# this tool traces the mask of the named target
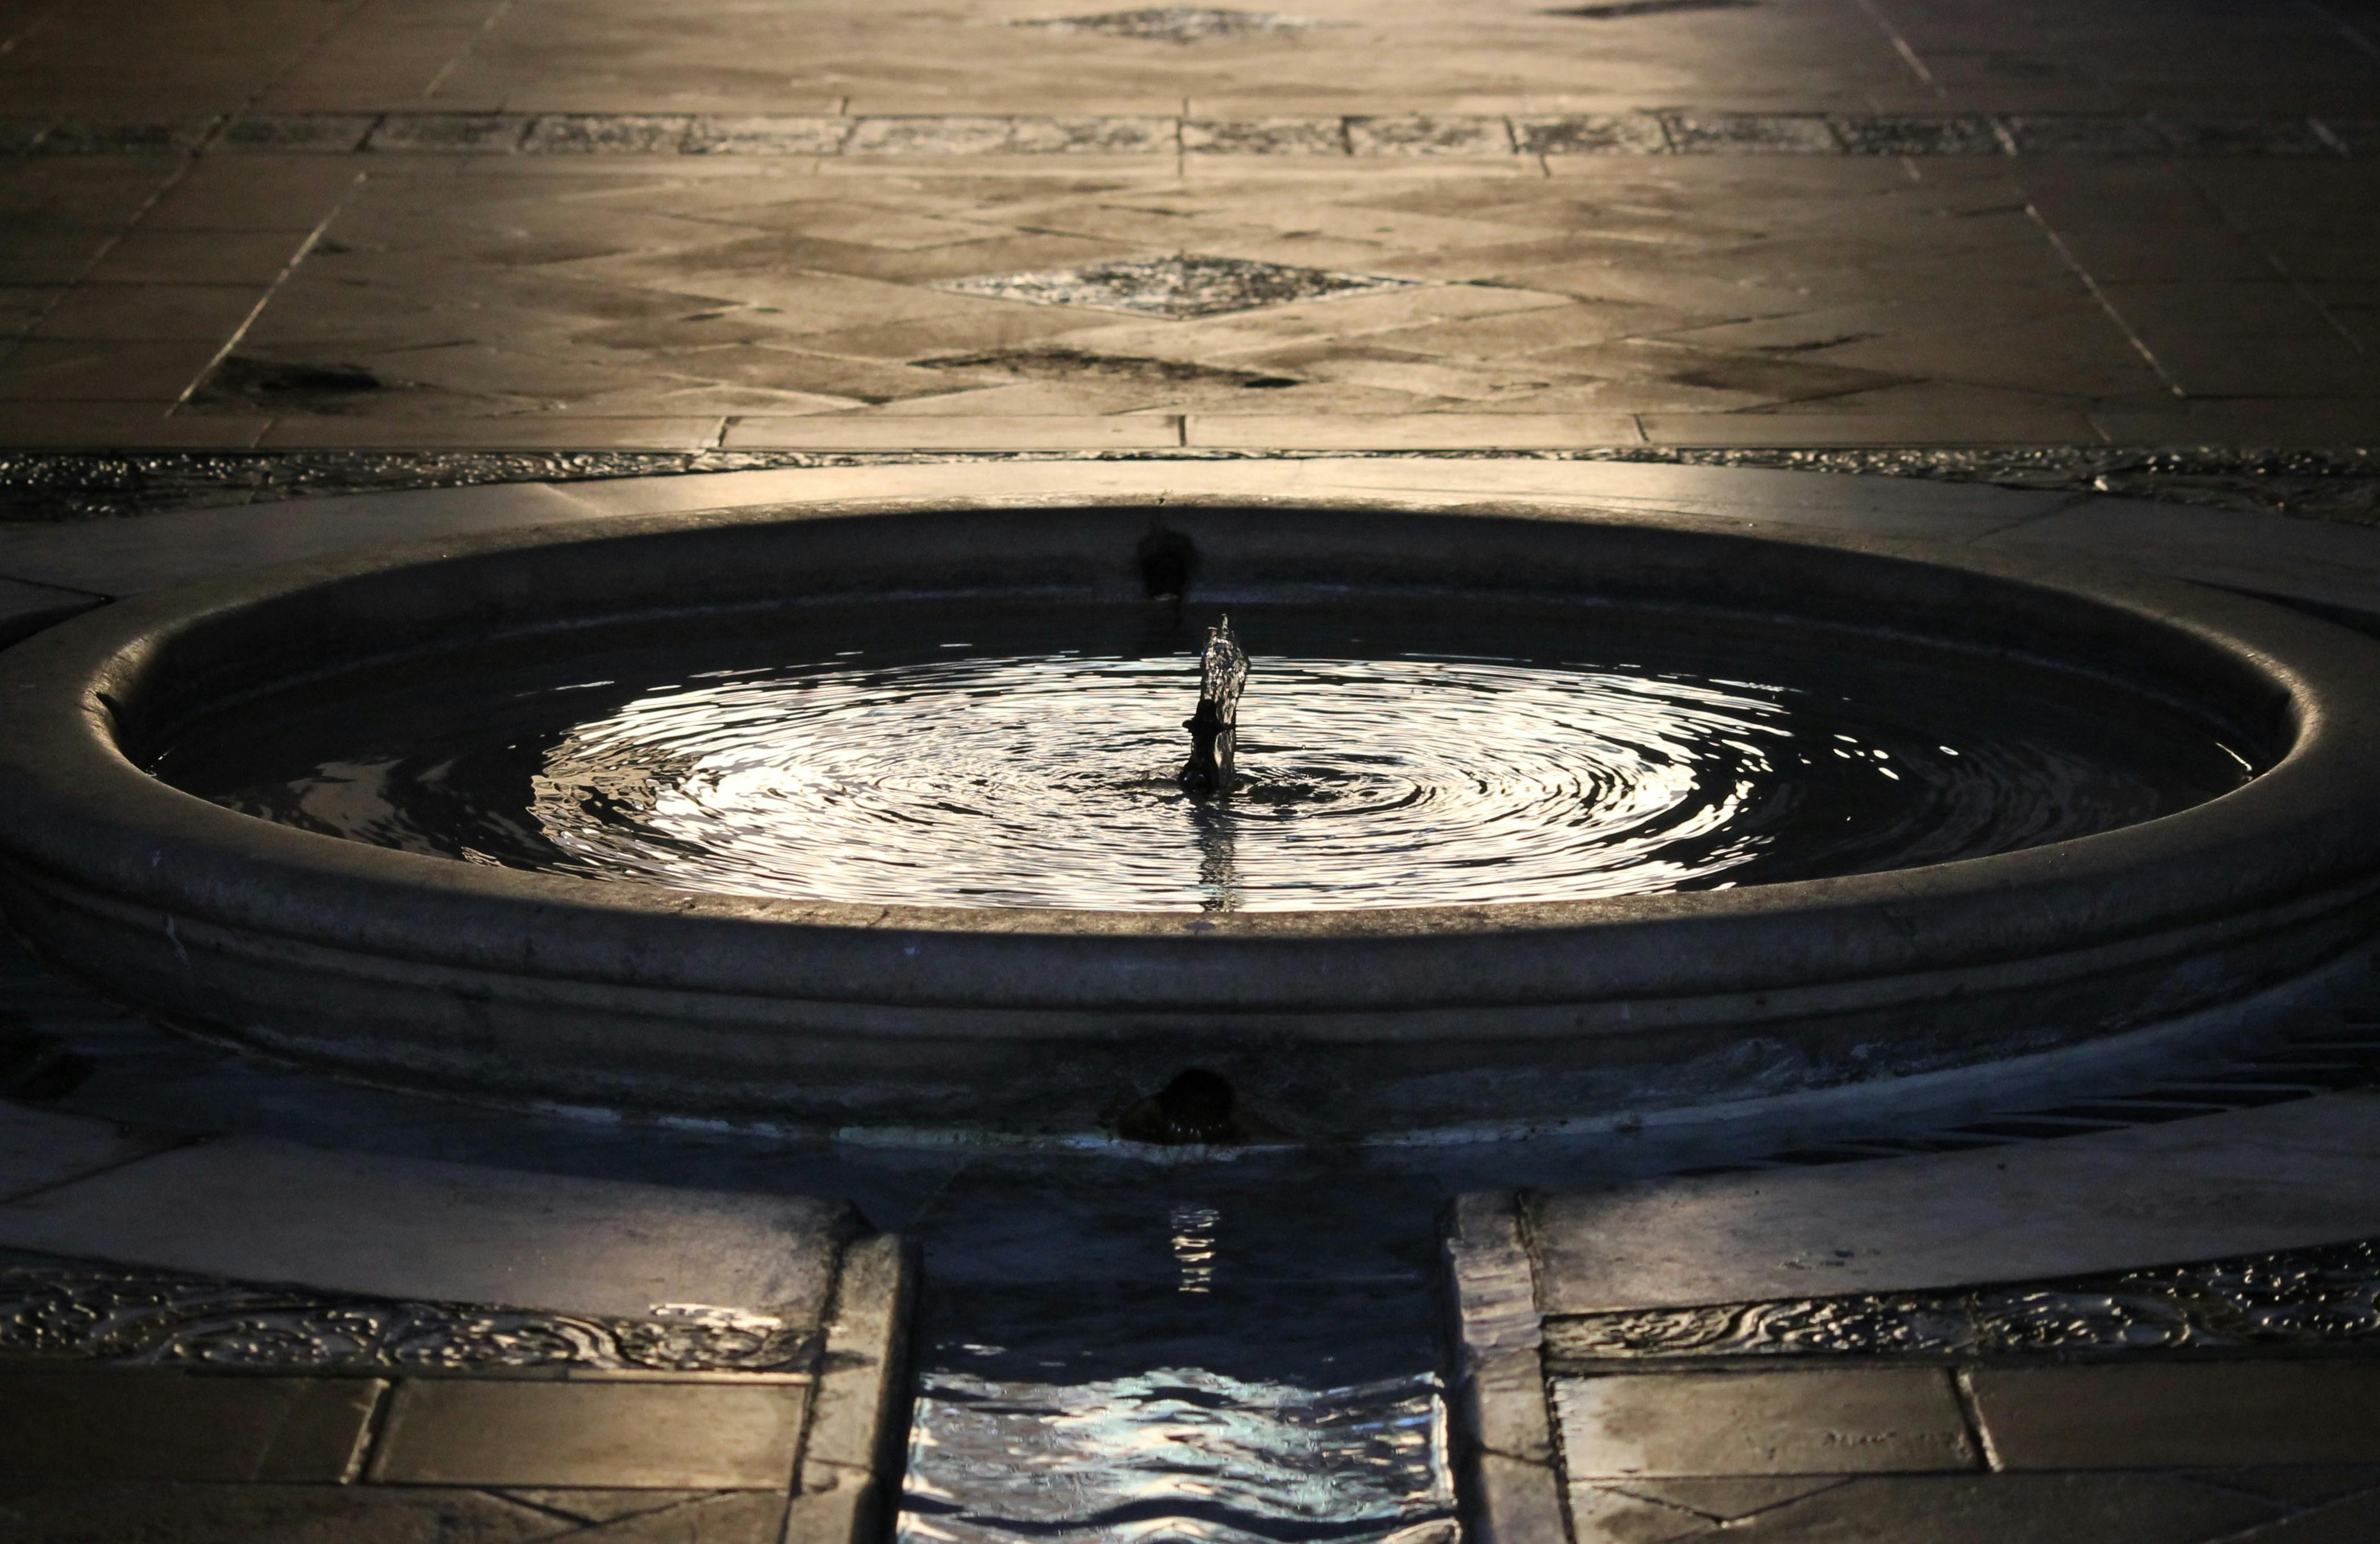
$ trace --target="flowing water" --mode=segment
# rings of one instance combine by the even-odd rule
[[[1202,630],[1181,618],[1117,608],[1038,612],[889,607],[617,628],[358,672],[250,701],[188,729],[154,763],[159,775],[231,808],[342,837],[482,863],[733,894],[858,903],[1143,910],[1283,910],[1562,900],[1774,882],[1958,860],[2106,831],[2220,796],[2252,773],[2245,753],[2219,726],[2101,679],[2024,662],[1746,621],[1549,609],[1493,616],[1241,607],[1254,667],[1242,710],[1237,783],[1227,797],[1197,801],[1177,786]]]

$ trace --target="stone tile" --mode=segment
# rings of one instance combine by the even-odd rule
[[[0,1368],[0,1414],[12,1436],[0,1449],[0,1480],[53,1484],[151,1480],[212,1480],[336,1484],[348,1479],[360,1461],[368,1420],[385,1386],[375,1380],[193,1376],[163,1370]]]
[[[53,123],[32,149],[37,154],[64,155],[184,154],[196,151],[212,138],[224,119],[217,114],[195,114],[153,122],[91,122],[69,118]]]
[[[2380,1498],[2367,1495],[2325,1505],[2227,1539],[2224,1544],[2362,1544],[2380,1535]]]
[[[370,419],[294,416],[276,417],[255,440],[261,449],[334,449],[338,448],[562,450],[629,449],[678,450],[709,448],[719,444],[725,415],[662,417],[600,418],[559,414],[478,418],[409,418]]]
[[[1094,34],[1184,44],[1299,32],[1331,23],[1299,16],[1230,8],[1175,5],[1054,18],[1029,18],[1012,20],[1009,25],[1056,34]]]
[[[614,1520],[570,1537],[589,1544],[808,1544],[789,1538],[787,1531],[788,1498],[782,1493],[736,1490]],[[866,1532],[854,1528],[819,1540],[817,1544],[861,1544]]]
[[[1512,154],[1515,149],[1510,125],[1502,118],[1416,115],[1402,116],[1350,116],[1345,123],[1350,152],[1358,156],[1500,156]]]
[[[1980,1465],[1947,1373],[1935,1368],[1844,1368],[1801,1371],[1559,1378],[1552,1386],[1566,1466],[1573,1480],[1637,1477],[1834,1474],[1963,1470]]]
[[[212,148],[226,152],[338,154],[360,150],[382,116],[377,114],[333,113],[325,114],[250,114],[234,118],[225,128]]]
[[[1383,275],[1342,273],[1184,253],[1159,259],[1090,264],[1080,268],[992,275],[945,282],[941,287],[957,293],[1047,305],[1076,306],[1174,319],[1215,316],[1328,297],[1409,288],[1411,282]]]
[[[2380,1461],[2380,1367],[2369,1364],[2267,1362],[1976,1369],[1969,1385],[1996,1466],[2010,1470],[2187,1467],[2270,1464],[2365,1464]]]
[[[136,341],[130,342],[32,339],[19,344],[0,363],[0,402],[153,403],[161,410],[179,400],[210,362],[219,344],[204,340],[179,342]]]
[[[1183,443],[1180,419],[1168,415],[1002,417],[894,417],[842,413],[786,418],[759,416],[731,419],[722,444],[728,449],[964,450],[1171,448]]]
[[[89,1117],[33,1109],[18,1103],[0,1103],[0,1201],[13,1199],[126,1163],[171,1146],[176,1138],[165,1133],[126,1127]],[[0,638],[12,642],[46,625],[91,608],[102,597],[15,579],[0,579]]]
[[[719,155],[821,155],[837,153],[853,132],[853,119],[822,115],[713,115],[696,118],[682,146],[688,153]]]
[[[1268,449],[1428,450],[1437,449],[1553,449],[1645,443],[1636,419],[1629,415],[1548,415],[1444,412],[1419,414],[1281,414],[1193,413],[1185,419],[1184,443],[1194,447]]]
[[[65,286],[42,285],[0,286],[0,345],[22,335],[39,317],[46,313],[67,291]]]
[[[2194,156],[2318,156],[2338,153],[2338,148],[2304,118],[2172,118],[2160,115],[2154,120],[2155,126],[2178,152]]]
[[[0,215],[9,222],[11,246],[52,236],[126,229],[164,190],[196,169],[184,157],[144,156],[67,160],[28,159],[0,162]]]
[[[1485,360],[1522,358],[1556,349],[1604,344],[1673,332],[1683,318],[1659,308],[1615,301],[1583,300],[1571,303],[1428,323],[1366,334],[1378,343],[1456,359]]]
[[[2260,232],[2255,240],[2281,270],[2299,279],[2321,282],[2380,282],[2380,254],[2375,254],[2372,238],[2363,232],[2345,230],[2335,232]]]
[[[2344,397],[2380,401],[2380,362],[2353,344],[2326,331],[2293,336],[2215,335],[2183,334],[2170,328],[2143,331],[2143,335],[2167,375],[2190,395],[2204,397],[2289,398]]]
[[[851,359],[764,342],[693,349],[649,348],[638,356],[649,367],[706,382],[736,384],[834,399],[836,407],[891,402],[955,391],[972,383],[958,364],[944,370],[921,370],[865,359]]]
[[[12,232],[8,240],[0,244],[0,284],[18,285],[63,286],[78,281],[115,238],[111,233],[93,231],[46,231]]]
[[[676,153],[686,145],[696,119],[690,115],[616,114],[552,114],[538,115],[531,123],[521,149],[531,153]]]
[[[0,1481],[0,1514],[13,1544],[225,1544],[232,1541],[280,1544],[526,1544],[555,1536],[557,1520],[550,1514],[486,1492],[467,1489],[336,1485],[172,1484],[20,1486]]]
[[[67,291],[36,325],[33,335],[52,340],[208,340],[219,344],[228,340],[262,298],[262,288],[243,285],[84,284]]]
[[[2305,519],[2274,522],[2231,512],[2117,498],[2094,498],[1984,537],[1978,545],[2116,561],[2154,573],[2352,609],[2380,582],[2380,557],[2366,529]],[[2326,1099],[2291,1107],[2311,1115],[2340,1145],[2337,1153],[2306,1152],[2287,1171],[2255,1146],[2225,1163],[2213,1148],[2192,1153],[2192,1143],[2175,1138],[2180,1168],[2204,1175],[2203,1185],[2237,1201],[2237,1209],[2205,1223],[2186,1247],[2172,1234],[2187,1224],[2174,1177],[2154,1167],[2129,1181],[2144,1185],[2139,1210],[2094,1220],[2086,1210],[2061,1218],[2023,1248],[2035,1249],[2062,1236],[2063,1247],[2106,1253],[2119,1238],[2132,1242],[2126,1263],[2151,1258],[2171,1260],[2293,1247],[2362,1234],[2359,1231],[2364,1126],[2359,1119],[2342,1120]],[[2285,436],[2216,433],[2117,436],[2115,424],[2102,422],[2111,444],[2287,444]],[[2275,1131],[2267,1140],[2296,1146],[2296,1126]],[[2141,1246],[2162,1234],[2169,1241],[2153,1252]],[[2244,1130],[2230,1115],[2207,1118]]]
[[[1340,117],[1274,117],[1245,118],[1185,118],[1180,126],[1182,150],[1192,154],[1338,156],[1349,153],[1346,121]]]
[[[2269,340],[2317,337],[2335,344],[2337,336],[2325,316],[2298,286],[2277,279],[2153,282],[2119,281],[2104,285],[2101,292],[2107,304],[2155,344],[2169,334],[2214,338],[2249,337]]]
[[[1653,412],[1641,415],[1645,439],[1658,444],[1774,448],[1842,446],[1950,446],[2015,444],[2086,444],[2101,438],[2089,415],[2078,409],[2062,413],[2030,411],[1990,413],[1962,412],[1927,415],[1861,411],[1713,413]]]
[[[1108,115],[1085,117],[1019,117],[1014,120],[1002,152],[1008,154],[1172,155],[1180,148],[1177,123],[1172,117]],[[859,137],[856,134],[850,148],[856,153]]]
[[[1028,187],[1050,176],[1055,166],[1062,165],[1066,173],[1083,176],[1131,177],[1172,173],[1177,158],[1170,144],[1157,152],[1121,153],[1082,149],[1069,152],[1061,160],[1043,150],[1000,150],[945,155],[907,154],[865,155],[851,153],[820,159],[808,164],[822,178],[864,180],[871,184],[887,175],[925,178],[957,176],[1012,179]],[[1232,164],[1259,166],[1267,163],[1257,161]]]
[[[521,149],[530,122],[527,117],[492,114],[451,113],[443,114],[390,114],[371,132],[363,148],[370,152],[403,153],[511,153]]]
[[[2313,1506],[2380,1490],[2380,1467],[2344,1465],[2293,1465],[2220,1469],[2193,1473],[2191,1477],[2203,1483],[2271,1499],[2295,1508]]]
[[[2013,151],[2022,156],[2050,155],[2128,156],[2158,154],[2170,149],[2170,142],[2155,125],[2143,116],[2090,115],[2034,116],[2016,114],[1999,120]]]
[[[2380,1137],[2374,1100],[2327,1095],[2278,1107],[2030,1145],[1768,1174],[1709,1176],[1540,1198],[1534,1210],[1541,1300],[1548,1314],[1763,1301],[2078,1276],[2159,1262],[2248,1254],[2380,1233],[2380,1158],[2364,1154]],[[2380,583],[2380,538],[2362,529],[2106,500],[2050,497],[2028,509],[1978,505],[1963,536],[1988,549],[2118,557],[2153,572],[2193,571],[2247,590],[2302,593],[2310,574],[2336,575],[2341,586]]]
[[[1842,148],[1828,122],[1822,116],[1796,115],[1702,114],[1670,112],[1659,115],[1672,148],[1682,154],[1790,153],[1834,154]]]
[[[201,416],[172,414],[170,403],[161,399],[140,404],[92,402],[10,401],[0,414],[0,444],[18,448],[67,449],[89,448],[145,449],[240,449],[253,446],[271,420],[260,416]]]
[[[1025,155],[1047,154],[1140,155],[1172,152],[1178,145],[1173,119],[1148,116],[1087,116],[1078,117],[933,115],[861,117],[843,148],[848,155],[918,156]]]
[[[786,1196],[742,1196],[334,1152],[260,1140],[225,1138],[146,1160],[0,1208],[0,1246],[385,1296],[641,1317],[659,1304],[698,1304],[775,1314],[792,1323],[815,1324],[832,1282],[835,1246],[850,1221],[843,1204]],[[335,523],[346,549],[389,540],[406,524],[424,537],[458,524],[422,517],[473,504],[487,511],[479,529],[500,529],[508,511],[522,524],[550,523],[587,514],[551,489],[487,488],[348,501],[315,522]],[[162,544],[240,527],[272,526],[296,555],[306,548],[304,506],[262,506],[143,519],[123,541]],[[0,545],[0,572],[42,577],[21,555],[42,532],[8,531]]]
[[[364,170],[358,163],[326,156],[260,155],[203,158],[192,165],[188,175],[175,182],[140,219],[142,231],[172,230],[313,232],[360,185]]]
[[[1648,113],[1625,115],[1518,116],[1511,121],[1519,150],[1525,153],[1549,155],[1658,154],[1670,148],[1659,119]]]
[[[1999,155],[2006,150],[1992,120],[1981,114],[1937,117],[1898,116],[1840,117],[1832,124],[1845,149],[1853,154],[1930,156],[1951,155]]]
[[[1665,1544],[1710,1533],[1718,1526],[1712,1519],[1605,1487],[1582,1485],[1572,1487],[1569,1493],[1570,1544]]]
[[[112,284],[176,284],[266,285],[277,278],[298,254],[302,237],[286,231],[200,231],[139,228],[128,233],[87,272],[86,282]]]
[[[22,155],[34,147],[55,120],[49,116],[29,116],[8,115],[0,117],[0,155]]]
[[[377,1483],[551,1487],[593,1486],[777,1490],[791,1486],[807,1387],[798,1383],[607,1381],[552,1381],[406,1380],[395,1389],[375,1445],[369,1477]]]
[[[1732,1544],[1841,1544],[1924,1539],[1926,1544],[2207,1544],[2218,1538],[2231,1544],[2234,1531],[2270,1517],[2273,1510],[2248,1498],[2214,1493],[2188,1484],[2147,1476],[1998,1476],[1863,1478],[1732,1524],[1722,1536]]]
[[[1716,1521],[1731,1523],[1845,1483],[1837,1477],[1697,1477],[1629,1480],[1609,1489],[1700,1514]]]
[[[918,154],[957,155],[1002,152],[1010,147],[1013,121],[1003,116],[936,115],[932,116],[880,116],[857,119],[844,148],[856,154]]]
[[[496,1492],[508,1499],[589,1524],[608,1523],[708,1499],[718,1492],[698,1489],[505,1488]]]

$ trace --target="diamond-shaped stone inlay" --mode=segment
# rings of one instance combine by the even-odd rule
[[[1083,32],[1181,43],[1303,30],[1327,24],[1314,19],[1287,15],[1221,8],[1172,6],[1072,17],[1021,19],[1011,24],[1061,32]]]
[[[973,277],[948,282],[939,286],[954,292],[1049,305],[1072,305],[1180,320],[1219,315],[1310,299],[1411,287],[1418,281],[1299,267],[1222,257],[1178,253],[1165,257],[1115,261],[1036,273]]]

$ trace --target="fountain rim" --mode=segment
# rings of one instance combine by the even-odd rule
[[[1374,1003],[1545,1003],[1674,991],[1692,974],[1696,992],[1838,986],[1932,971],[2017,967],[2044,956],[2129,955],[2341,910],[2380,891],[2380,646],[2265,601],[2090,565],[1698,516],[1620,512],[1562,498],[1442,500],[1369,492],[1324,498],[1065,496],[1033,499],[853,499],[623,517],[372,549],[115,602],[0,654],[0,695],[20,727],[0,748],[0,863],[29,879],[193,925],[242,930],[392,959],[670,990],[799,995],[810,1001],[1298,1012]],[[165,784],[127,758],[111,705],[176,636],[310,589],[426,565],[523,553],[565,562],[571,550],[733,526],[1028,511],[1192,516],[1202,510],[1373,516],[1453,515],[1744,541],[1923,565],[2093,603],[2217,650],[2288,699],[2295,743],[2238,791],[2164,817],[2090,836],[1960,862],[1722,890],[1548,902],[1224,914],[884,906],[684,892],[649,883],[523,872],[376,847],[241,815]],[[785,960],[791,933],[802,936],[802,966]]]

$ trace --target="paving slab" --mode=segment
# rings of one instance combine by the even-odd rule
[[[225,1138],[159,1154],[0,1206],[0,1247],[363,1295],[624,1317],[647,1316],[658,1305],[696,1305],[771,1314],[798,1325],[818,1326],[829,1302],[839,1246],[855,1223],[846,1205],[798,1197],[742,1196],[332,1151],[275,1141]]]
[[[392,542],[554,524],[587,516],[587,507],[544,484],[529,483],[290,501],[180,512],[147,519],[0,525],[0,574],[29,582],[116,597],[245,572],[253,568]]]
[[[566,1532],[568,1524],[550,1512],[487,1492],[450,1488],[234,1483],[30,1483],[0,1481],[0,1513],[10,1544],[528,1544]],[[753,1533],[735,1544],[774,1544]]]
[[[1703,1476],[1839,1475],[1852,1473],[1960,1471],[1982,1466],[1949,1374],[1940,1368],[1914,1368],[1560,1377],[1551,1385],[1564,1465],[1572,1482],[1603,1477]]]
[[[2275,1516],[2274,1506],[2171,1477],[2139,1475],[1996,1475],[1987,1477],[1887,1477],[1862,1478],[1730,1524],[1717,1538],[1728,1544],[2261,1544],[2265,1533],[2234,1534]]]
[[[112,1122],[0,1101],[0,1201],[13,1200],[159,1152],[183,1140],[170,1134],[127,1127]]]
[[[2380,1536],[2380,1497],[2365,1495],[2332,1503],[2241,1534],[2226,1544],[2364,1544]]]
[[[367,1477],[376,1483],[513,1487],[593,1486],[780,1490],[791,1488],[808,1387],[804,1383],[563,1382],[420,1380],[399,1383],[382,1421]]]
[[[2161,1125],[2035,1143],[1860,1163],[1681,1179],[1607,1190],[1545,1194],[1529,1202],[1540,1308],[1550,1315],[1733,1303],[2047,1279],[2297,1247],[2380,1234],[2380,1095],[2348,1093]]]
[[[2255,592],[2295,597],[2348,607],[2370,607],[2380,594],[2380,532],[2365,527],[2266,517],[2144,500],[2095,496],[1981,539],[1976,544],[1986,549],[2032,553],[2055,553],[2117,562],[2154,572]]]
[[[0,577],[0,648],[103,602],[103,597],[79,590]]]
[[[1977,1368],[1966,1377],[1995,1468],[2013,1471],[2278,1465],[2365,1465],[2380,1462],[2380,1366],[2368,1363],[2224,1362],[2202,1364]]]
[[[36,1480],[51,1483],[161,1480],[342,1483],[352,1478],[361,1458],[370,1418],[386,1386],[370,1379],[238,1378],[194,1376],[176,1371],[34,1368],[0,1368],[0,1422],[11,1434],[0,1447],[0,1482]]]

